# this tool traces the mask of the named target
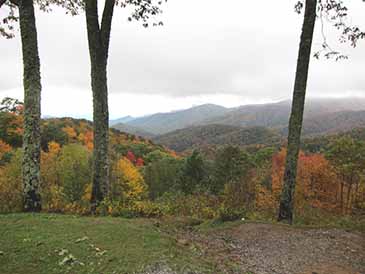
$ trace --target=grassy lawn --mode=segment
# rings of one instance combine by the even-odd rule
[[[158,263],[166,264],[178,271],[194,265],[196,270],[203,272],[212,272],[210,264],[194,258],[194,251],[177,244],[175,240],[160,232],[150,220],[138,219],[129,220],[120,218],[102,217],[79,217],[63,215],[41,214],[34,215],[30,214],[12,214],[8,215],[0,215],[0,273],[5,274],[9,273],[13,274],[22,273],[36,274],[49,273],[94,273],[102,274],[117,273],[133,273],[141,271],[146,267]]]

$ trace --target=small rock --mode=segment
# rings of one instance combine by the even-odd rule
[[[68,250],[66,249],[61,249],[58,253],[59,256],[63,256],[67,254],[68,252]]]
[[[75,243],[79,243],[85,241],[89,239],[87,236],[83,236],[85,237],[80,238],[75,241]]]
[[[177,242],[178,244],[186,246],[188,245],[188,240],[184,239],[178,239]]]

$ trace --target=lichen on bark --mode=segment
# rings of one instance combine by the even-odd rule
[[[40,63],[38,49],[37,34],[33,3],[33,0],[21,0],[18,5],[19,9],[20,30],[21,34],[23,61],[24,71],[23,75],[24,93],[24,123],[23,146],[23,156],[22,169],[24,201],[23,207],[25,211],[37,212],[41,210],[41,199],[39,190],[40,184],[40,161],[41,141],[40,128],[41,106],[41,88]]]
[[[94,145],[93,164],[93,179],[91,201],[91,208],[93,212],[98,204],[108,195],[109,187],[109,160],[108,156],[109,138],[109,122],[108,99],[107,72],[107,65],[109,45],[110,39],[111,25],[115,2],[115,0],[106,0],[102,18],[101,26],[99,25],[98,12],[98,0],[85,0],[85,9],[87,28],[91,69],[91,84],[93,96]]]
[[[291,113],[289,124],[288,143],[284,179],[284,183],[281,197],[278,220],[287,222],[291,224],[293,220],[294,200],[298,160],[300,145],[300,140],[302,128],[306,93],[309,67],[311,56],[311,52],[316,16],[317,0],[306,0],[304,20],[303,24],[298,57],[296,74],[293,97]]]

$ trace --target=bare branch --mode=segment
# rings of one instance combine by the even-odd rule
[[[19,6],[19,1],[17,0],[10,0],[11,3],[16,6]]]
[[[7,0],[0,0],[0,9],[1,7],[6,1]]]

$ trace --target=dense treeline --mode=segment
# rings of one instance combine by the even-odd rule
[[[175,131],[153,138],[155,142],[160,143],[178,152],[183,152],[187,150],[191,150],[205,146],[219,146],[227,144],[240,146],[261,145],[280,145],[282,141],[282,137],[278,130],[261,127],[249,127],[245,128],[226,125],[212,124],[214,125],[198,126],[190,127]]]
[[[267,146],[246,150],[236,146],[222,146],[207,154],[195,150],[184,157],[176,154],[147,140],[112,129],[109,133],[110,139],[109,156],[111,160],[109,196],[96,208],[96,213],[127,217],[142,216],[181,215],[204,219],[213,218],[224,220],[233,220],[253,214],[258,214],[274,218],[281,194],[286,149]],[[365,144],[348,136],[340,136],[330,141],[319,153],[302,151],[299,156],[298,185],[295,204],[297,216],[312,216],[313,212],[348,215],[364,213],[365,207],[364,195],[365,189],[363,177],[365,162]],[[93,139],[92,124],[87,120],[61,119],[47,119],[42,121],[41,190],[44,211],[85,214],[90,213],[91,181]],[[22,105],[14,101],[0,112],[0,195],[0,212],[22,211],[21,161]]]

